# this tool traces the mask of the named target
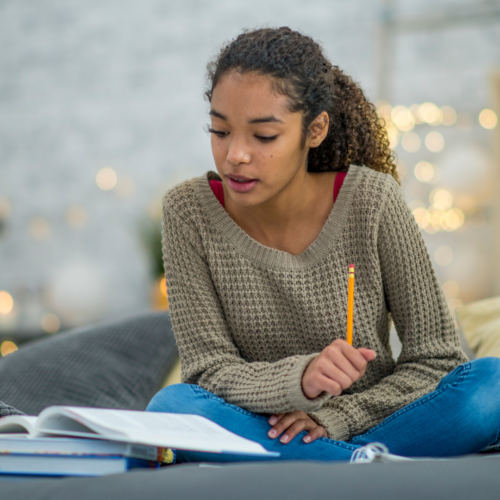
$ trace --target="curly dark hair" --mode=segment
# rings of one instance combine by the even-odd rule
[[[309,37],[287,27],[281,27],[276,29],[266,28],[254,30],[245,30],[233,40],[224,44],[219,53],[207,64],[207,88],[204,96],[211,102],[213,90],[222,77],[229,71],[236,71],[240,73],[253,72],[270,77],[274,91],[288,97],[288,111],[303,113],[301,147],[304,147],[309,125],[323,110],[328,113],[330,120],[328,134],[320,146],[309,150],[307,167],[309,172],[334,171],[346,171],[350,164],[364,165],[378,171],[391,174],[400,185],[394,154],[390,147],[384,120],[378,116],[374,105],[368,101],[359,85],[326,58],[319,44]]]

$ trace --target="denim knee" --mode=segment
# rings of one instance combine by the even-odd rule
[[[145,411],[170,412],[178,412],[180,407],[185,406],[187,400],[193,397],[194,393],[193,393],[191,384],[179,383],[181,384],[173,384],[162,389],[152,398]]]
[[[444,385],[453,384],[459,380],[464,374],[464,370],[466,373],[468,378],[472,377],[478,385],[489,385],[490,380],[493,384],[493,385],[500,384],[500,358],[492,357],[485,357],[483,358],[475,359],[459,366],[449,373],[441,380],[436,389],[440,388]]]
[[[473,360],[465,364],[470,366],[468,372],[461,385],[463,391],[463,395],[461,411],[465,417],[474,419],[476,429],[498,434],[498,423],[500,420],[500,358],[490,357],[486,357]]]
[[[500,407],[500,358],[492,357],[485,357],[471,361],[471,374],[474,378],[474,382],[476,386],[481,392],[484,398],[490,400],[490,402]]]
[[[494,357],[485,357],[472,360],[470,363],[478,373],[478,378],[483,379],[490,379],[490,381],[496,384],[500,384],[500,358]]]

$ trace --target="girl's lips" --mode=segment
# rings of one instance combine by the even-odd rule
[[[227,177],[229,186],[231,189],[237,192],[247,192],[254,188],[255,185],[257,184],[258,180],[252,180],[243,182],[239,182],[229,177]]]

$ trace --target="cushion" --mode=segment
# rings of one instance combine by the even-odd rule
[[[0,360],[0,400],[29,415],[36,415],[48,405],[65,405],[144,410],[152,397],[159,390],[166,375],[177,358],[178,354],[168,311],[149,313],[123,320],[75,329],[21,345],[19,350]]]
[[[458,321],[463,334],[466,339],[469,346],[475,353],[477,358],[489,356],[500,357],[500,296],[473,302],[455,310]]]
[[[178,357],[177,359],[173,364],[172,369],[168,372],[167,376],[163,382],[161,387],[163,388],[168,386],[181,383],[181,367],[180,360]]]
[[[22,415],[24,414],[11,406],[4,403],[0,401],[0,417],[12,415]]]

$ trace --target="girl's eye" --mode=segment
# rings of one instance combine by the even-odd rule
[[[208,130],[209,132],[214,134],[221,138],[226,136],[227,134],[226,132],[220,131],[215,130],[211,128],[208,128]]]
[[[260,136],[256,135],[255,137],[260,141],[265,143],[270,142],[274,140],[278,137],[277,135],[273,136]],[[208,127],[208,132],[212,133],[221,138],[222,138],[226,137],[229,133],[228,132],[220,131]]]
[[[270,142],[274,140],[279,136],[276,135],[274,136],[255,136],[257,139],[263,142]]]

